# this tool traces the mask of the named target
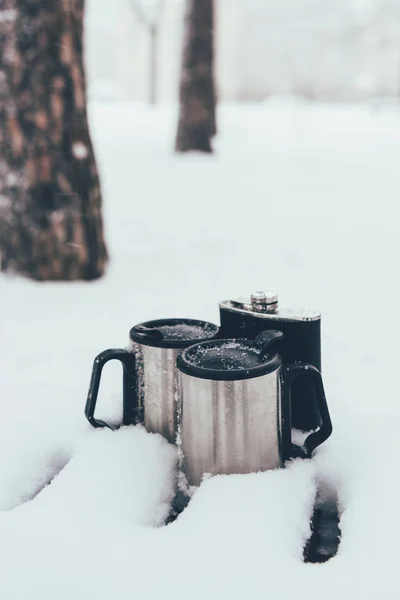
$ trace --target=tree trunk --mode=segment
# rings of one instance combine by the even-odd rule
[[[98,278],[104,273],[107,257],[103,234],[100,187],[92,146],[88,130],[82,45],[84,0],[3,0],[0,12],[0,144],[2,151],[0,158],[0,236],[1,270],[15,272],[37,280],[90,280]]]
[[[197,150],[212,153],[211,140],[216,131],[215,106],[216,102],[213,70],[214,66],[214,33],[213,29],[214,13],[213,0],[187,0],[187,9],[185,21],[185,34],[182,70],[180,88],[180,110],[176,143],[176,150],[180,152],[191,150]]]
[[[157,101],[157,80],[158,70],[157,66],[158,36],[158,24],[150,24],[149,29],[149,51],[150,55],[149,76],[149,105],[156,105]]]

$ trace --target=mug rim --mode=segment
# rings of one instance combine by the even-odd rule
[[[212,339],[193,344],[183,350],[177,357],[177,367],[180,372],[193,377],[213,381],[231,381],[251,379],[266,375],[278,370],[282,364],[282,359],[278,353],[274,354],[271,359],[259,366],[241,369],[223,370],[200,367],[189,362],[188,358],[188,354],[194,351],[198,348],[207,348],[207,346],[230,343],[239,343],[251,347],[255,346],[252,340],[242,338],[224,338],[222,339]]]
[[[213,341],[219,333],[220,327],[213,323],[202,320],[186,318],[164,318],[151,320],[139,323],[132,327],[129,334],[130,340],[136,343],[148,346],[163,348],[172,348],[183,349],[198,343]],[[136,331],[136,327],[151,327],[180,325],[184,324],[203,327],[208,326],[213,333],[211,335],[193,339],[181,339],[177,340],[169,339],[153,339],[144,333]]]

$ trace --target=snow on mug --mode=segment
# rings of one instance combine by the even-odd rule
[[[175,443],[178,425],[178,405],[179,396],[176,360],[181,351],[194,343],[215,338],[219,331],[218,326],[204,321],[188,319],[159,319],[135,325],[130,331],[131,348],[127,349],[108,349],[95,357],[85,410],[86,419],[95,427],[110,427],[110,425],[94,417],[103,366],[110,360],[119,360],[123,367],[123,412],[122,425],[129,425],[143,422],[149,432],[162,434],[170,443]]]

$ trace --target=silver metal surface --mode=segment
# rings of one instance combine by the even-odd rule
[[[272,312],[266,311],[255,310],[249,298],[239,298],[235,300],[226,300],[219,303],[219,307],[228,310],[241,313],[246,315],[250,312],[258,317],[271,320],[298,321],[313,321],[321,319],[321,314],[317,311],[305,309],[292,309],[278,308]]]
[[[261,377],[237,381],[214,381],[197,378],[179,372],[180,393],[182,410],[181,425],[181,448],[183,456],[183,470],[189,485],[198,486],[201,482],[204,474],[241,474],[268,470],[282,466],[280,457],[281,399],[279,368],[277,370]]]
[[[171,443],[176,443],[178,404],[178,373],[175,361],[181,349],[161,348],[144,345],[133,342],[137,363],[137,373],[139,385],[139,404],[144,408],[144,425],[148,432],[161,434]]]
[[[276,292],[268,291],[258,291],[251,294],[250,301],[252,309],[256,311],[275,312],[278,307],[278,295]]]

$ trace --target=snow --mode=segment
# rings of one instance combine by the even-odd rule
[[[73,156],[79,160],[82,160],[88,157],[88,150],[86,146],[83,142],[78,141],[73,143],[72,148],[72,152]]]
[[[163,598],[278,598],[398,598],[397,556],[400,531],[396,510],[400,500],[398,471],[400,412],[398,392],[399,274],[399,193],[400,119],[395,107],[377,112],[366,106],[313,105],[291,99],[254,105],[223,105],[219,115],[220,134],[214,156],[176,156],[172,153],[176,110],[128,104],[90,105],[91,126],[103,184],[106,233],[112,261],[106,277],[95,283],[43,284],[0,276],[1,375],[0,380],[0,587],[2,600]],[[129,329],[136,323],[155,318],[190,317],[218,323],[218,302],[265,288],[278,289],[281,306],[316,309],[323,314],[323,376],[335,432],[310,461],[295,460],[287,469],[264,473],[206,479],[178,521],[162,527],[175,483],[176,450],[160,437],[133,427],[114,431],[94,430],[85,421],[83,412],[93,358],[105,347],[126,347]],[[317,484],[321,480],[339,494],[343,538],[337,556],[321,566],[301,563]],[[118,423],[121,413],[121,367],[111,363],[105,368],[97,417]]]
[[[4,9],[0,10],[0,23],[6,23],[15,21],[17,16],[17,11],[13,9]]]

